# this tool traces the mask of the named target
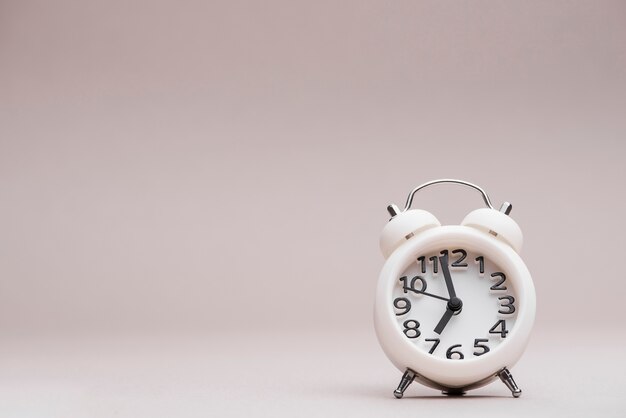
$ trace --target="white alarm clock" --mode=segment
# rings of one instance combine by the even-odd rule
[[[500,378],[516,398],[522,393],[509,371],[521,356],[528,341],[535,317],[536,299],[531,275],[519,254],[523,239],[520,227],[509,215],[512,205],[506,201],[499,210],[494,209],[488,196],[479,186],[460,180],[442,179],[425,183],[412,190],[403,211],[393,204],[387,207],[392,217],[382,231],[380,246],[386,261],[379,276],[374,314],[377,337],[384,351],[393,364],[404,374],[394,394],[399,399],[414,380],[450,395],[459,395]],[[468,214],[460,225],[441,225],[435,216],[424,210],[410,209],[415,193],[425,187],[440,183],[453,183],[468,186],[480,192],[487,207],[475,210]]]

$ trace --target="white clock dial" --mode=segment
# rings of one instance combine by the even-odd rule
[[[469,248],[460,246],[446,248],[434,253],[419,254],[416,259],[396,280],[391,301],[400,332],[419,349],[432,356],[453,360],[469,359],[486,355],[505,340],[509,332],[514,328],[517,314],[517,299],[515,289],[506,277],[507,273],[489,259],[488,255],[473,251]]]

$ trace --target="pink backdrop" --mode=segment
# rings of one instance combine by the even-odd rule
[[[218,341],[243,331],[287,338],[295,332],[367,336],[368,349],[383,368],[391,368],[372,339],[372,306],[377,275],[383,263],[377,240],[386,219],[385,205],[403,202],[412,186],[439,177],[463,178],[485,187],[496,204],[512,201],[514,217],[525,232],[524,258],[533,274],[538,294],[537,333],[594,338],[623,335],[623,307],[613,298],[626,292],[623,266],[626,201],[624,194],[626,143],[626,6],[618,1],[445,2],[304,1],[157,1],[0,1],[0,333],[6,338],[93,337],[197,335]],[[467,212],[483,204],[477,194],[450,185],[417,195],[415,205],[432,211],[445,223],[458,223]]]

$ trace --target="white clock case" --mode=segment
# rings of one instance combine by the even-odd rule
[[[468,389],[484,385],[496,378],[496,374],[505,367],[510,368],[517,362],[526,347],[534,321],[536,308],[535,290],[531,276],[526,266],[518,254],[510,245],[485,231],[469,226],[459,225],[433,226],[410,237],[390,254],[380,273],[377,289],[374,313],[375,327],[378,339],[386,355],[402,373],[409,369],[415,372],[422,383],[435,388]],[[457,361],[438,358],[416,348],[415,344],[406,338],[398,325],[391,301],[393,288],[397,279],[416,258],[420,254],[438,251],[453,246],[467,247],[487,256],[507,273],[507,285],[512,285],[516,292],[518,309],[515,325],[504,340],[487,355]]]

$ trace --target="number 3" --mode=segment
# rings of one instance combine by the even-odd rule
[[[508,308],[507,312],[502,310],[502,309],[498,310],[498,313],[503,314],[511,314],[515,312],[515,308],[513,304],[515,301],[514,297],[510,296],[504,296],[497,298],[499,299],[501,304],[501,308]]]

